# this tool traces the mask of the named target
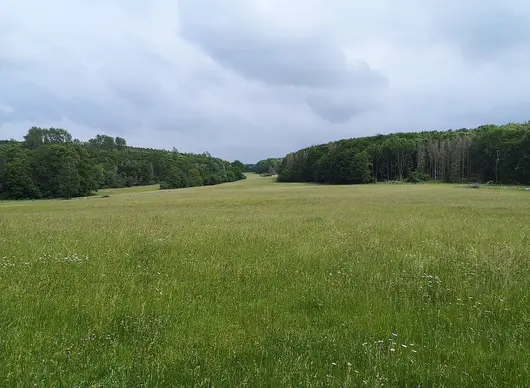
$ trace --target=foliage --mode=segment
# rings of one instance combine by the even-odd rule
[[[530,123],[517,124],[512,123],[502,126],[486,125],[471,129],[409,133],[398,133],[345,140],[309,147],[287,155],[282,161],[279,170],[278,181],[288,182],[364,183],[375,181],[387,181],[406,180],[410,182],[418,182],[432,179],[448,182],[492,181],[496,183],[513,184],[530,184]]]
[[[146,186],[101,190],[110,197],[71,201],[1,202],[0,207],[0,387],[460,387],[527,387],[530,380],[530,276],[528,220],[530,192],[508,189],[474,190],[442,184],[404,185],[361,185],[357,187],[283,184],[251,173],[248,180],[233,184],[182,190],[177,195]]]
[[[74,138],[64,129],[31,127],[22,142],[10,141],[0,141],[0,199],[49,198],[70,198],[90,195],[100,189],[139,186],[159,183],[162,188],[168,189],[217,184],[245,179],[243,162],[237,161],[230,163],[206,154],[184,154],[174,151],[169,151],[128,147],[125,139],[118,137],[114,138],[106,135],[98,135],[84,143]]]
[[[32,127],[24,137],[24,143],[26,147],[30,149],[34,149],[44,144],[64,144],[72,142],[72,136],[67,131],[63,129],[53,128],[46,129],[37,127]]]
[[[185,174],[180,169],[175,166],[171,166],[166,176],[165,181],[160,184],[160,189],[171,189],[184,188],[188,186],[188,181]]]
[[[431,180],[431,177],[427,174],[423,172],[419,171],[412,171],[406,180],[410,183],[414,183],[425,182]]]
[[[197,168],[193,168],[189,170],[188,175],[188,181],[191,187],[192,186],[202,186],[204,181],[204,179]]]
[[[243,167],[246,172],[253,172],[259,174],[269,174],[268,176],[277,174],[279,168],[283,158],[269,158],[267,159],[261,160],[255,164],[248,164]]]
[[[5,191],[11,193],[12,198],[18,199],[31,197],[32,198],[39,198],[41,195],[40,190],[28,172],[31,170],[30,159],[26,153],[21,153],[6,164],[4,175],[4,179]]]

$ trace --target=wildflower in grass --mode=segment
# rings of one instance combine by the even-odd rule
[[[69,263],[74,264],[82,264],[87,261],[88,261],[88,256],[82,257],[81,258],[78,254],[75,254],[61,258],[56,259],[57,262]]]

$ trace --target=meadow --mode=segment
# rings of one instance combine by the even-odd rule
[[[456,185],[428,184],[330,186],[292,183],[286,184],[252,175],[247,180],[217,186],[163,191],[153,187],[103,191],[109,198],[0,202],[0,387],[10,387],[424,387],[530,387],[530,193],[522,190],[475,190]]]

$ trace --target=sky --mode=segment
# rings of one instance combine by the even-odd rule
[[[174,147],[183,152],[209,152],[214,156],[251,163],[267,157],[278,157],[307,146],[347,138],[393,132],[472,127],[530,120],[530,3],[526,0],[365,0],[27,0],[3,0],[0,9],[0,138],[21,139],[31,126],[64,128],[83,141],[100,133],[124,137],[130,145],[169,149]]]

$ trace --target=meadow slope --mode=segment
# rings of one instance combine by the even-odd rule
[[[110,198],[12,202],[0,202],[0,386],[101,387],[207,386],[212,387],[339,387],[343,386],[398,387],[522,387],[530,385],[530,192],[511,190],[476,190],[445,184],[336,186],[279,183],[252,175],[247,180],[218,186],[165,191],[148,189],[106,191]]]

